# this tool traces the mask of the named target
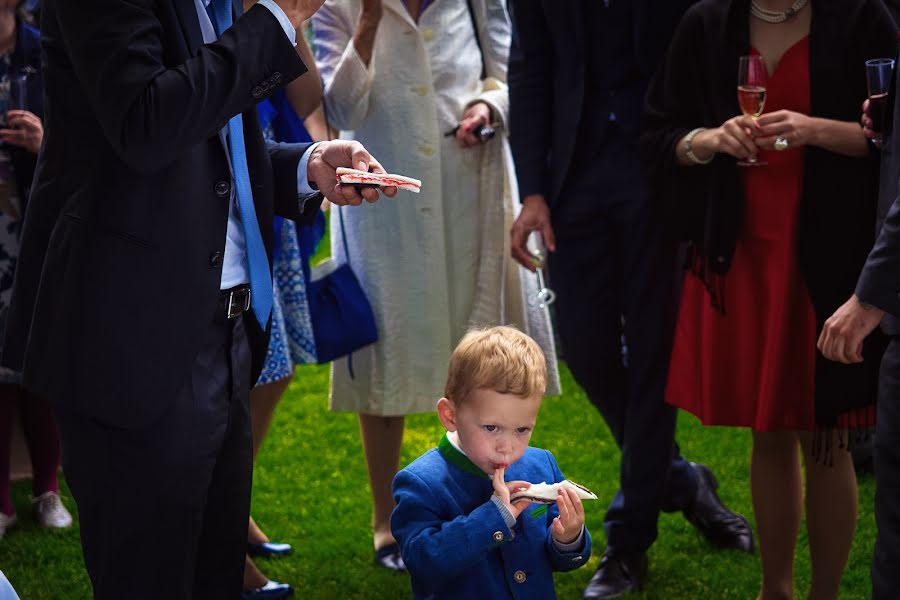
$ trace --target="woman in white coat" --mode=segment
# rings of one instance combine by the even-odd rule
[[[380,158],[388,171],[422,179],[422,194],[401,193],[391,201],[360,207],[343,215],[350,262],[374,308],[380,341],[352,355],[352,375],[345,358],[332,364],[332,410],[358,412],[374,502],[373,526],[376,563],[389,568],[404,568],[388,522],[394,505],[390,486],[398,465],[405,414],[433,411],[443,389],[449,355],[457,342],[471,325],[516,324],[543,344],[554,375],[556,364],[546,309],[529,301],[536,291],[532,276],[525,277],[510,261],[507,232],[513,220],[515,188],[504,131],[508,108],[506,70],[510,41],[510,21],[502,0],[328,0],[313,19],[317,60],[325,85],[324,99],[328,121],[346,138],[356,138]],[[338,219],[332,219],[332,253],[345,261]],[[475,133],[488,124],[501,133],[483,144]]]

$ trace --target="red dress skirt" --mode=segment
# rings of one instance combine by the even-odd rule
[[[745,186],[745,213],[731,266],[725,278],[725,316],[715,310],[701,281],[690,273],[685,276],[666,393],[666,401],[695,415],[706,425],[741,426],[763,431],[814,430],[814,374],[817,331],[815,313],[797,263],[798,214],[802,188],[804,150],[800,148],[781,151],[762,151],[759,158],[769,163],[761,167],[740,167]],[[804,38],[786,51],[768,82],[765,113],[786,109],[809,115],[809,38]]]

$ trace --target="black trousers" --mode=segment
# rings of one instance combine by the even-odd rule
[[[211,322],[189,378],[159,420],[141,429],[122,429],[71,414],[58,413],[64,472],[78,507],[84,558],[97,600],[128,599],[138,600],[239,599],[241,594],[252,472],[252,454],[249,403],[250,353],[241,318],[230,321],[222,319]]]
[[[636,144],[610,122],[604,141],[591,157],[580,157],[581,167],[574,169],[551,215],[558,249],[548,257],[551,285],[559,295],[555,307],[563,356],[578,383],[602,414],[622,452],[619,491],[608,509],[605,525],[609,551],[626,553],[643,552],[656,540],[659,510],[683,510],[689,506],[698,491],[693,467],[681,457],[674,440],[676,410],[663,402],[677,305],[675,294],[678,268],[674,244],[668,245],[660,220],[654,213]],[[620,340],[623,320],[628,350],[628,367],[623,366]]]
[[[879,399],[874,453],[876,481],[875,517],[878,529],[872,569],[873,600],[895,600],[900,592],[900,337],[892,337],[881,363]]]

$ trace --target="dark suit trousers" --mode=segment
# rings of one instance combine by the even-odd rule
[[[210,324],[188,380],[156,421],[140,429],[121,429],[71,414],[58,414],[64,472],[78,507],[85,564],[98,600],[122,599],[172,600],[203,599],[226,600],[240,598],[249,511],[252,459],[249,401],[250,353],[241,316],[229,322],[221,318]]]
[[[659,510],[684,510],[696,496],[696,478],[692,467],[681,457],[674,442],[676,410],[663,402],[676,308],[675,287],[677,266],[674,246],[669,247],[652,209],[636,144],[610,122],[603,144],[589,156],[579,156],[580,167],[573,168],[551,216],[558,247],[549,259],[551,285],[559,295],[555,307],[563,355],[576,380],[602,414],[622,452],[619,490],[606,515],[607,540],[610,551],[629,553],[645,551],[656,539]],[[623,318],[628,350],[628,368],[623,367],[620,339]]]
[[[894,336],[891,340],[881,364],[879,398],[875,442],[875,463],[876,485],[875,513],[878,530],[872,569],[873,600],[896,599],[900,586],[900,504],[900,337]]]

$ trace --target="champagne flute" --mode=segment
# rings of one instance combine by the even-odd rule
[[[878,58],[865,61],[869,103],[869,112],[872,122],[872,129],[875,134],[875,142],[882,143],[887,101],[891,78],[895,63],[894,59],[886,58]]]
[[[762,57],[758,55],[740,56],[739,62],[738,85],[738,100],[742,113],[756,120],[762,113],[765,105],[767,76],[766,67]],[[738,161],[738,166],[760,166],[765,165],[766,161],[760,161],[755,154],[744,160]]]

